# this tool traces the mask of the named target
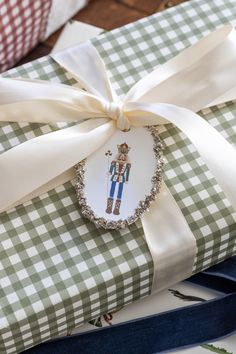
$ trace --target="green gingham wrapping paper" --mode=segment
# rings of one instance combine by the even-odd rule
[[[0,215],[0,353],[15,353],[61,334],[68,333],[75,327],[104,313],[110,312],[149,294],[151,290],[153,273],[153,262],[145,240],[140,221],[123,230],[117,231],[109,231],[98,228],[82,216],[76,199],[73,184],[69,182],[11,211]],[[203,0],[193,0],[182,5],[102,35],[92,41],[104,60],[117,93],[122,96],[135,82],[164,62],[220,25],[230,22],[236,26],[236,0],[215,0],[207,3]],[[172,125],[160,128],[160,136],[164,141],[166,162],[164,179],[186,219],[197,241],[197,253],[192,273],[197,272],[223,260],[236,253],[236,230],[235,226],[236,214],[220,188],[195,149],[184,135]],[[0,123],[0,153],[16,145],[34,137],[65,126],[65,124],[49,125],[21,123]],[[72,84],[76,82],[48,56],[10,71],[4,76],[36,78]],[[236,103],[228,103],[200,112],[206,119],[232,143],[236,143]]]

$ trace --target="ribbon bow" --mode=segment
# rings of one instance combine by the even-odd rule
[[[232,26],[225,26],[212,33],[153,71],[134,85],[125,96],[123,100],[119,100],[113,89],[103,62],[96,49],[88,41],[84,44],[53,55],[52,58],[73,75],[79,83],[80,88],[36,80],[12,79],[0,78],[0,121],[31,122],[76,122],[90,118],[82,123],[40,136],[23,143],[0,155],[0,212],[4,212],[16,205],[71,179],[72,175],[68,172],[74,165],[94,152],[109,139],[116,129],[127,130],[134,126],[158,125],[172,123],[187,136],[196,148],[233,206],[236,208],[236,150],[211,126],[199,115],[194,113],[205,107],[230,100],[236,97],[236,34]],[[155,233],[159,226],[158,222],[164,208],[164,186],[162,200],[163,204],[153,206],[155,217],[147,213],[143,218],[145,234]]]

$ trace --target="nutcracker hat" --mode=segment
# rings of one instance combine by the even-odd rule
[[[119,145],[117,145],[119,153],[120,152],[128,154],[127,153],[129,152],[130,148],[127,144],[128,143],[123,142],[125,143],[123,143]]]

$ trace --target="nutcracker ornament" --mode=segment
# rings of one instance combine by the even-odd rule
[[[79,162],[76,167],[76,178],[77,176],[76,190],[78,198],[83,216],[94,222],[96,226],[106,229],[119,229],[127,227],[136,221],[147,211],[160,189],[161,183],[161,175],[163,167],[162,152],[163,147],[158,135],[156,127],[132,127],[129,132],[124,132],[117,129],[113,135],[101,148],[96,150],[93,154],[84,160]]]
[[[118,153],[111,163],[109,167],[108,174],[110,185],[110,189],[109,194],[107,200],[107,204],[106,213],[109,214],[113,213],[115,215],[120,215],[120,208],[123,194],[124,184],[129,182],[129,178],[131,166],[130,160],[128,154],[131,148],[125,142],[117,146]],[[116,199],[114,209],[113,208],[114,199]]]

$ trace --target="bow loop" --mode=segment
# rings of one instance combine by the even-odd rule
[[[128,131],[130,128],[130,124],[129,120],[126,116],[123,110],[123,103],[121,102],[111,102],[105,101],[104,104],[104,110],[109,118],[116,121],[117,128],[123,131]]]

